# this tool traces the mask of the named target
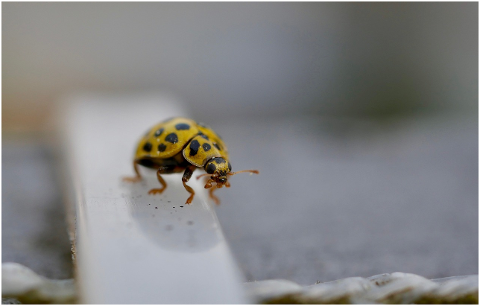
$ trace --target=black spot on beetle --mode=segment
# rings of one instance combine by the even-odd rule
[[[221,151],[221,150],[220,146],[216,143],[213,143],[214,147]]]
[[[229,171],[232,171],[232,167],[229,161],[228,164]]]
[[[209,140],[208,136],[204,134],[201,132],[199,132],[198,135],[207,140]]]
[[[220,157],[217,157],[213,159],[215,162],[215,163],[220,164],[226,163],[225,162],[224,158]]]
[[[161,136],[162,132],[163,134],[164,128],[161,128],[157,130],[154,134],[155,137],[157,137]]]
[[[163,152],[166,150],[166,145],[162,143],[158,145],[158,151]]]
[[[212,148],[211,147],[208,143],[204,143],[202,146],[205,152],[206,151],[207,152],[208,151]]]
[[[178,138],[177,134],[173,133],[168,134],[165,138],[165,142],[166,141],[171,143],[174,144],[178,142]]]
[[[179,123],[175,125],[175,128],[178,130],[188,130],[190,129],[190,125],[189,125],[185,123]]]
[[[143,147],[143,150],[147,152],[150,152],[152,148],[152,144],[150,142],[146,142]]]
[[[193,140],[192,142],[191,140],[190,147],[190,151],[189,156],[195,156],[198,152],[198,150],[200,146],[199,142],[197,140]]]
[[[213,174],[215,172],[216,168],[216,167],[213,163],[209,163],[205,170],[207,170],[205,171],[209,174]]]

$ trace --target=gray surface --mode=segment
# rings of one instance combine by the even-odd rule
[[[373,124],[349,120],[337,121],[314,118],[239,118],[207,123],[220,133],[229,146],[233,171],[258,168],[261,172],[259,176],[240,174],[231,179],[232,188],[216,191],[223,203],[217,209],[217,214],[234,254],[249,281],[282,278],[305,285],[353,276],[368,277],[372,275],[397,271],[418,274],[427,278],[437,278],[478,273],[478,140],[476,119],[419,118],[385,127],[379,133]],[[49,250],[35,250],[37,237],[43,237],[53,223],[45,216],[44,204],[58,201],[58,197],[47,194],[56,191],[51,182],[51,157],[46,150],[33,145],[15,146],[4,140],[3,151],[3,259],[18,261],[39,272],[36,267],[44,268],[46,277],[65,276],[57,261],[67,257],[55,255],[65,251],[67,246]],[[48,235],[65,235],[59,226]],[[22,241],[24,252],[19,252],[19,246],[12,243]],[[58,217],[57,205],[48,210]],[[37,230],[41,225],[45,226],[45,233]]]
[[[476,119],[440,117],[436,119],[419,118],[383,127],[379,133],[374,124],[366,122],[325,120],[321,118],[301,118],[233,120],[211,124],[228,142],[233,170],[259,168],[260,176],[237,175],[231,179],[232,189],[218,191],[222,203],[217,212],[231,246],[249,281],[282,278],[305,284],[356,276],[366,277],[377,274],[397,271],[418,274],[428,278],[435,278],[478,273],[478,141]]]
[[[256,113],[289,115],[293,113],[393,115],[397,113],[410,113],[412,109],[459,107],[477,110],[478,58],[478,2],[338,3],[333,2],[233,3],[176,3],[156,2],[117,3],[5,2],[3,6],[3,107],[5,114],[19,114],[37,120],[30,112],[36,115],[44,113],[47,105],[67,92],[95,90],[121,92],[150,90],[168,92],[177,96],[203,119],[216,120],[221,116],[251,115]],[[7,115],[4,120],[12,124],[20,124]]]
[[[18,138],[14,141],[4,136],[2,146],[3,160],[2,177],[2,263],[11,261],[23,264],[43,276],[56,279],[72,278],[73,273],[71,260],[70,245],[68,239],[61,196],[55,171],[54,152],[46,146],[33,139],[24,139]]]

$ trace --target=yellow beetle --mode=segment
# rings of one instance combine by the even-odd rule
[[[163,188],[150,189],[149,194],[163,193],[167,186],[161,175],[166,174],[184,172],[182,179],[183,185],[190,195],[185,204],[192,203],[195,192],[190,186],[186,185],[196,168],[203,168],[208,173],[196,177],[210,176],[206,183],[205,188],[210,189],[209,194],[216,204],[220,203],[213,191],[224,186],[229,187],[228,177],[241,172],[248,172],[258,174],[259,170],[247,170],[231,172],[232,168],[229,161],[227,147],[219,136],[211,128],[187,118],[175,117],[166,120],[152,127],[142,138],[138,144],[133,163],[136,176],[123,178],[125,181],[136,182],[142,179],[138,169],[138,165],[157,170],[156,175]]]

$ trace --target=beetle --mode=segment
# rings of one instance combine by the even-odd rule
[[[158,180],[163,187],[151,189],[148,194],[160,194],[168,187],[162,176],[164,174],[179,173],[183,172],[182,182],[184,187],[190,194],[185,204],[191,204],[195,194],[194,190],[186,184],[190,179],[194,171],[198,168],[203,168],[207,174],[198,175],[197,179],[204,176],[208,177],[204,188],[209,189],[209,194],[216,204],[220,204],[219,199],[212,193],[217,189],[230,186],[228,178],[233,175],[244,172],[259,174],[259,170],[245,170],[233,172],[229,159],[227,147],[218,134],[208,127],[191,119],[180,117],[174,117],[158,123],[146,132],[138,143],[133,162],[133,166],[136,176],[132,177],[125,177],[123,181],[137,182],[142,179],[138,166],[155,169]]]

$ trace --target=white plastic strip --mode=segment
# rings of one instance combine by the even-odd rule
[[[184,204],[189,195],[181,183],[181,174],[164,175],[168,187],[162,195],[148,195],[149,190],[160,186],[153,171],[140,169],[145,180],[139,183],[123,183],[121,177],[134,175],[132,161],[136,143],[151,125],[170,116],[186,115],[177,104],[157,98],[112,98],[84,97],[71,100],[64,116],[65,151],[74,184],[76,221],[76,242],[77,279],[82,303],[169,303],[245,303],[240,276],[220,228],[214,209],[201,184],[192,177],[189,184],[197,192],[191,205]]]

